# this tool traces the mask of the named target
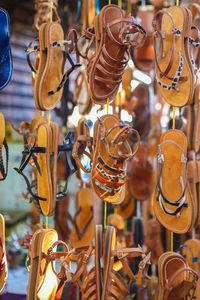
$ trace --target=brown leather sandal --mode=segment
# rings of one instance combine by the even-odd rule
[[[176,253],[167,252],[163,253],[159,259],[158,267],[159,281],[158,294],[156,300],[171,300],[178,299],[183,300],[187,297],[187,299],[193,299],[195,291],[198,278],[197,274],[194,270],[189,267],[185,259],[181,255]]]
[[[197,282],[196,289],[194,296],[194,299],[200,299],[200,267],[199,263],[200,257],[200,241],[196,239],[189,239],[191,240],[187,240],[181,247],[181,253],[188,263],[190,268],[192,268],[198,274],[199,278]]]
[[[159,152],[157,164],[158,165],[157,176],[157,183],[153,200],[153,206],[154,212],[159,222],[166,228],[171,231],[179,234],[187,232],[193,227],[195,221],[194,214],[194,205],[188,183],[187,166],[187,159],[186,155],[187,151],[187,139],[182,131],[173,129],[165,131],[161,138],[161,143],[159,146]]]
[[[124,189],[127,167],[127,160],[132,158],[138,150],[140,139],[138,132],[129,125],[121,121],[115,115],[105,115],[96,121],[94,126],[93,141],[93,161],[91,175],[91,182],[94,190],[101,199],[114,204],[120,204],[124,198]],[[130,137],[134,134],[136,135],[137,143],[136,147],[133,152],[130,145]]]
[[[111,101],[116,94],[120,85],[124,71],[129,59],[129,47],[142,45],[146,36],[145,30],[139,25],[137,23],[133,17],[126,17],[125,12],[115,5],[108,5],[103,7],[99,15],[95,16],[95,27],[96,49],[96,55],[92,62],[89,80],[91,93],[93,101],[97,104],[105,104],[108,97]]]
[[[78,108],[80,114],[83,115],[88,114],[90,111],[92,107],[92,103],[89,90],[89,87],[86,76],[86,69],[85,71],[84,69],[79,71],[75,80],[75,91],[74,95]]]

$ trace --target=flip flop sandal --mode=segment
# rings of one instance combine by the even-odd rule
[[[194,90],[194,71],[188,50],[189,35],[189,31],[191,27],[191,14],[187,13],[181,6],[173,6],[167,9],[157,12],[153,20],[154,34],[154,44],[156,68],[156,79],[159,85],[161,95],[166,102],[172,106],[181,107],[186,105],[192,101]],[[158,38],[160,41],[160,45],[158,45]],[[171,48],[171,52],[167,50]]]
[[[133,48],[133,52],[131,50],[132,58],[137,69],[138,69],[144,72],[149,72],[154,69],[154,56],[153,35],[153,31],[152,22],[154,15],[154,11],[149,9],[144,11],[142,8],[137,13],[137,17],[136,17],[141,26],[144,28],[147,33],[147,37],[142,47],[137,48]]]
[[[103,286],[102,299],[116,299],[120,300],[125,299],[128,294],[129,294],[130,284],[131,281],[134,282],[136,281],[136,276],[132,272],[127,262],[127,258],[130,257],[137,258],[135,257],[143,256],[143,260],[139,263],[138,283],[141,288],[143,286],[143,282],[142,276],[147,277],[146,273],[148,269],[150,262],[150,253],[145,257],[141,248],[121,248],[119,244],[117,244],[117,249],[115,249],[116,242],[115,229],[111,226],[106,226],[106,238],[104,250],[104,263],[105,261],[104,270],[104,277]],[[114,258],[115,256],[122,265],[130,280],[129,284],[126,284],[120,275],[117,270],[113,269]]]
[[[94,237],[94,228],[93,207],[93,194],[91,189],[82,189],[80,190],[79,190],[76,196],[77,202],[77,210],[74,217],[72,230],[70,236],[70,240],[72,247],[77,248],[85,247],[91,245],[92,241]]]
[[[133,110],[135,116],[133,119],[133,127],[139,132],[141,139],[141,140],[145,140],[147,137],[149,133],[150,129],[150,91],[147,85],[141,84],[136,87],[131,96],[136,98],[137,103]]]
[[[158,260],[164,251],[161,235],[161,226],[159,222],[155,219],[149,219],[146,224],[146,233],[144,237],[144,243],[148,250],[149,251],[151,251],[151,261],[156,264],[158,263]]]
[[[35,9],[37,12],[34,17],[34,22],[33,26],[34,30],[39,31],[40,26],[44,23],[46,23],[50,22],[50,8],[51,4],[50,1],[45,1],[41,0],[43,1],[36,1],[35,5]],[[52,3],[53,21],[56,22],[60,23],[61,21],[57,11],[58,2],[57,0],[53,0]]]
[[[191,7],[189,7],[192,14],[192,21],[193,19],[192,25],[198,28],[199,30],[200,26],[200,6],[198,0],[197,1],[193,1],[193,3],[189,6]],[[194,50],[194,57],[195,63],[197,67],[198,70],[200,66],[200,59],[199,57],[200,49],[199,47],[195,49]]]
[[[8,165],[9,155],[9,151],[5,135],[5,122],[4,115],[0,112],[0,146],[0,181],[2,181],[6,179],[8,172]],[[3,155],[3,148],[5,149],[6,159],[6,165],[4,168]]]
[[[161,143],[159,146],[159,154],[157,160],[157,183],[153,199],[153,206],[154,212],[159,222],[170,231],[180,234],[188,232],[193,226],[195,221],[194,216],[194,204],[191,196],[191,192],[188,184],[187,165],[187,159],[186,155],[187,151],[187,139],[182,131],[171,129],[164,133],[161,138]]]
[[[106,104],[108,97],[111,101],[115,97],[122,79],[123,74],[128,62],[130,54],[129,51],[129,47],[142,45],[146,36],[145,30],[139,25],[133,17],[125,17],[125,12],[115,5],[108,5],[103,7],[100,13],[96,18],[95,27],[96,44],[96,55],[93,61],[90,73],[89,81],[92,99],[97,104]]]
[[[69,75],[75,68],[80,67],[77,55],[77,62],[78,63],[74,64],[69,54],[73,51],[77,39],[75,30],[70,31],[68,36],[69,40],[68,41],[64,40],[64,35],[63,30],[60,24],[54,22],[46,24],[46,22],[40,26],[39,33],[39,45],[35,45],[35,46],[26,50],[28,57],[32,53],[40,51],[40,59],[38,68],[37,72],[32,65],[31,69],[36,72],[36,75],[34,87],[34,93],[35,103],[36,107],[40,110],[51,110],[56,107],[62,96],[63,87]],[[67,57],[70,64],[71,64],[71,68],[69,69],[63,75],[63,67]],[[29,63],[30,65],[30,59],[28,59]],[[71,46],[66,46],[69,44]]]
[[[88,114],[91,110],[92,106],[92,102],[90,97],[89,88],[86,76],[86,71],[84,70],[80,70],[75,80],[75,92],[74,96],[77,104],[79,113],[82,115]]]
[[[194,206],[194,210],[195,216],[194,214],[195,223],[195,227],[197,227],[199,223],[198,222],[198,215],[197,217],[198,211],[197,188],[197,184],[199,184],[198,171],[198,166],[195,160],[195,153],[192,151],[191,150],[188,154],[189,161],[188,162],[188,181],[191,193]]]
[[[200,267],[199,263],[200,259],[200,241],[196,239],[189,239],[191,240],[187,240],[182,246],[181,244],[181,253],[188,263],[190,268],[192,268],[196,273],[197,271],[198,276],[200,276]],[[193,300],[194,299],[200,299],[200,279],[198,279],[194,296]]]
[[[1,70],[0,81],[0,90],[1,90],[6,87],[6,85],[10,82],[12,74],[13,68],[13,64],[11,52],[10,39],[10,27],[9,16],[7,12],[4,9],[0,8],[0,19],[1,23],[0,36],[0,46],[1,44],[0,53],[0,66]]]
[[[82,286],[81,287],[82,299],[85,300],[93,300],[91,299],[101,300],[102,288],[102,271],[101,267],[102,247],[102,225],[96,225],[95,232],[95,266],[85,275]]]
[[[2,291],[6,283],[7,279],[8,270],[7,263],[6,253],[5,246],[5,221],[3,215],[0,214],[0,292]]]
[[[106,115],[98,119],[94,125],[93,142],[93,159],[91,176],[92,180],[91,183],[96,194],[103,200],[115,204],[120,204],[124,200],[125,192],[125,186],[124,188],[127,168],[127,160],[132,158],[135,154],[139,146],[140,139],[137,131],[127,124],[119,120],[115,115]],[[137,138],[137,145],[133,152],[130,146],[130,136],[134,133]]]
[[[125,196],[123,202],[119,205],[116,206],[116,208],[117,214],[121,216],[125,220],[129,218],[133,215],[135,208],[135,202],[133,198],[131,197],[130,192],[128,187],[128,183],[126,179],[125,186]]]
[[[183,300],[187,297],[192,300],[195,292],[198,277],[197,273],[189,267],[185,259],[181,255],[176,253],[167,252],[163,253],[159,259],[158,266],[159,285],[158,288],[158,295],[156,299],[161,300],[171,300],[178,299]]]
[[[140,200],[146,200],[150,199],[151,196],[153,191],[154,183],[154,175],[152,161],[151,156],[150,158],[149,153],[147,145],[143,144],[139,148],[137,152],[130,162],[130,164],[128,168],[128,185],[131,196],[135,199]]]

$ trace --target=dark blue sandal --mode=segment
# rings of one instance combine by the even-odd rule
[[[10,26],[9,17],[7,12],[1,8],[0,9],[0,90],[4,88],[9,82],[11,78],[12,74],[13,66],[11,51],[10,42]]]

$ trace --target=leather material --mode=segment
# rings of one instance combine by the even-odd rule
[[[9,82],[11,79],[13,68],[13,64],[11,51],[10,40],[10,23],[8,14],[4,9],[0,8],[0,58],[0,70],[1,68],[0,77],[0,90],[1,90],[6,87],[6,86]]]
[[[153,206],[154,212],[159,222],[166,228],[171,231],[179,234],[187,232],[193,227],[195,221],[194,216],[194,204],[191,197],[191,194],[187,179],[187,163],[186,159],[187,147],[187,139],[183,132],[171,129],[164,133],[161,138],[161,143],[159,147],[158,164],[158,168],[157,185],[154,193],[153,202]]]
[[[152,22],[154,14],[153,10],[148,10],[142,11],[144,10],[139,10],[137,13],[137,19],[142,27],[144,28],[147,33],[147,37],[142,47],[137,48],[133,48],[131,52],[135,67],[144,72],[149,72],[154,69],[154,56],[153,35],[153,31]]]
[[[152,160],[150,156],[149,157],[149,153],[147,145],[143,144],[139,148],[137,152],[130,162],[129,166],[128,167],[128,185],[130,193],[133,198],[137,200],[146,200],[150,199],[151,196],[153,191],[154,184],[153,169]]]
[[[188,39],[191,26],[191,14],[189,14],[181,7],[174,6],[165,10],[159,11],[153,21],[155,42],[154,46],[156,63],[156,72],[158,80],[165,85],[171,85],[173,78],[177,77],[174,83],[175,89],[167,89],[159,85],[160,92],[165,101],[171,105],[179,107],[185,106],[192,101],[194,90],[194,72],[188,48],[189,38]],[[182,68],[182,72],[178,74],[181,76],[179,81],[177,74],[178,67],[179,69],[181,64],[180,52],[183,60]],[[171,33],[175,30],[180,30],[180,36],[176,37]],[[161,22],[158,22],[159,16],[162,16]],[[157,43],[160,38],[160,45]],[[157,52],[160,46],[160,53]],[[171,48],[171,52],[167,50]],[[160,23],[161,27],[157,24]]]
[[[5,285],[7,280],[8,270],[7,261],[5,245],[5,222],[4,218],[2,214],[0,214],[0,271],[1,275],[0,278],[0,292],[2,291]]]

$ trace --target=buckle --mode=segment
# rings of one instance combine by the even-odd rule
[[[144,269],[146,264],[145,265],[144,261],[142,261],[140,262],[138,267],[140,267],[138,268],[143,270]]]
[[[86,264],[87,264],[88,260],[90,256],[89,256],[86,252],[83,256],[82,262]]]
[[[120,249],[118,249],[117,252],[117,256],[119,260],[123,259],[124,258],[124,254],[122,250]]]

